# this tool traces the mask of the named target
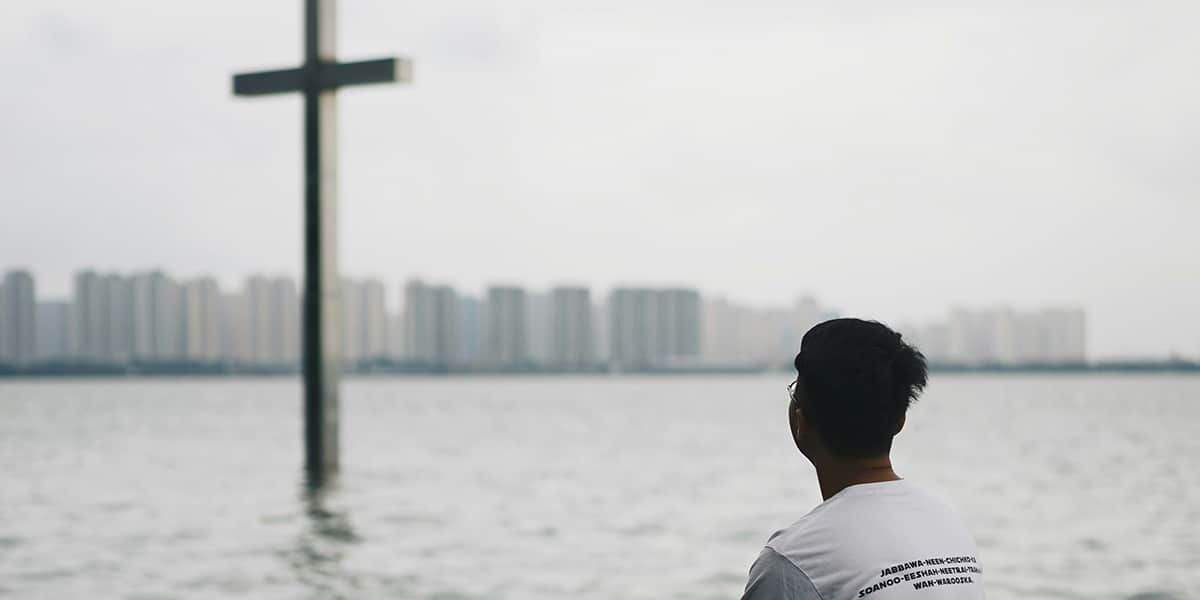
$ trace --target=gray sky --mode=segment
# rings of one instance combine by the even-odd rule
[[[971,9],[956,1],[910,9],[883,2],[484,0],[343,0],[339,25],[342,60],[404,54],[417,62],[414,84],[354,89],[340,95],[342,266],[347,273],[397,281],[415,274],[475,289],[490,281],[588,283],[602,290],[615,283],[686,283],[754,304],[783,303],[806,291],[851,314],[894,320],[936,318],[952,306],[1077,304],[1090,311],[1090,350],[1099,356],[1200,352],[1200,37],[1196,2],[994,2]],[[159,266],[180,275],[214,273],[229,285],[254,270],[298,272],[300,245],[300,99],[234,99],[229,91],[232,72],[294,66],[301,56],[299,1],[42,0],[0,3],[0,72],[4,73],[0,149],[5,189],[0,235],[0,267],[29,266],[46,294],[67,294],[70,272],[85,266],[128,270]]]

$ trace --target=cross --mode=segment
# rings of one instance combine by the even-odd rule
[[[340,363],[339,340],[339,281],[336,248],[337,177],[336,168],[336,90],[342,86],[410,80],[411,66],[406,59],[389,58],[338,64],[335,55],[335,22],[336,0],[305,0],[305,41],[304,64],[299,68],[241,74],[233,76],[233,92],[239,96],[253,96],[301,91],[304,97],[304,160],[305,180],[304,215],[304,270],[302,294],[302,356],[305,420],[306,469],[312,481],[318,483],[338,469],[338,383]]]

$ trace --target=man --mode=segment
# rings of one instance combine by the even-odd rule
[[[949,506],[896,475],[889,457],[893,436],[903,429],[906,410],[924,388],[927,379],[925,358],[898,334],[882,324],[854,319],[836,319],[816,325],[805,335],[794,363],[799,376],[789,388],[788,420],[796,447],[815,467],[823,502],[794,524],[772,535],[751,568],[743,600],[818,600],[983,599],[982,569],[976,558],[976,544],[962,521]]]

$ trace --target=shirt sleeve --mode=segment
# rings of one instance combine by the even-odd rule
[[[805,573],[789,560],[769,547],[765,547],[750,569],[748,581],[742,600],[823,600],[815,586]]]

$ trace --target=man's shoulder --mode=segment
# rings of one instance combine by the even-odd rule
[[[809,512],[788,526],[774,532],[768,539],[765,547],[797,564],[802,562],[805,554],[826,552],[830,551],[838,536],[841,509],[827,501],[815,507]]]
[[[913,553],[937,553],[949,548],[964,552],[974,547],[974,542],[964,523],[948,503],[939,496],[906,482],[889,482],[883,485],[873,484],[853,486],[822,503],[791,525],[774,533],[769,539],[766,546],[818,579],[823,572],[840,570],[842,566],[892,560],[891,556],[903,557]]]

